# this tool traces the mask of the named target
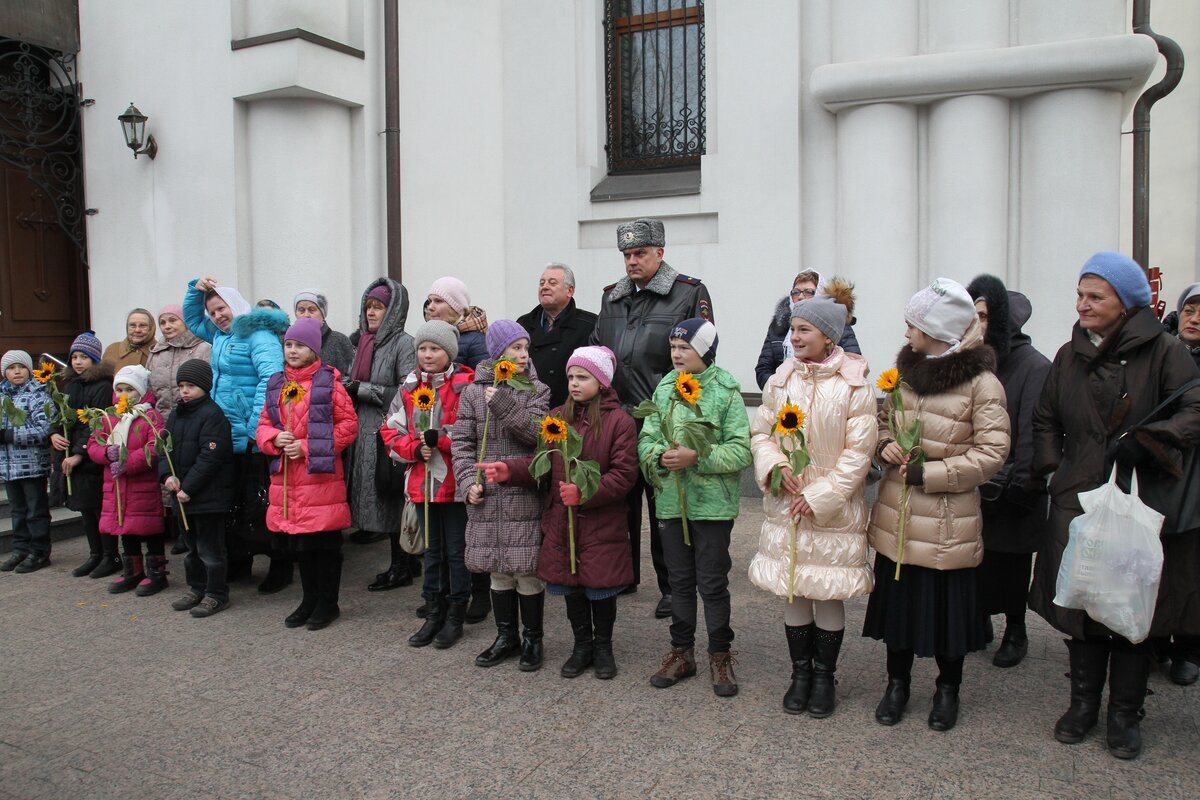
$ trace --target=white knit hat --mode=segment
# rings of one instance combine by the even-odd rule
[[[114,390],[117,385],[124,384],[137,389],[140,395],[144,396],[149,389],[150,373],[144,366],[134,364],[123,367],[115,374],[113,381]]]
[[[932,338],[957,346],[976,316],[976,310],[971,296],[962,285],[952,279],[938,277],[929,286],[915,293],[905,307],[904,316],[907,322]]]
[[[568,360],[566,365],[568,369],[572,366],[577,366],[585,370],[599,381],[604,387],[611,387],[612,381],[615,374],[616,358],[612,350],[604,346],[584,346],[576,349]]]
[[[8,368],[14,364],[24,364],[32,373],[33,367],[32,359],[27,351],[14,349],[5,352],[0,361],[0,379],[2,379]]]

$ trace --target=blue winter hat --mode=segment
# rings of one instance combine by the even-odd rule
[[[102,344],[94,332],[89,330],[78,335],[73,341],[68,354],[68,357],[75,352],[79,352],[98,364],[102,359]]]
[[[709,321],[698,317],[684,320],[677,324],[670,332],[670,338],[682,340],[690,345],[697,353],[706,365],[710,366],[714,363],[719,340],[715,326]]]
[[[1093,255],[1082,267],[1079,275],[1080,279],[1088,275],[1093,275],[1106,281],[1113,287],[1125,309],[1137,308],[1150,305],[1151,297],[1151,289],[1145,273],[1137,263],[1127,256],[1116,252],[1100,251]]]

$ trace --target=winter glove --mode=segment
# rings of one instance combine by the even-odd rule
[[[1149,454],[1143,445],[1139,443],[1132,433],[1127,433],[1118,440],[1115,457],[1117,464],[1121,467],[1129,469],[1147,464]]]
[[[110,462],[109,468],[110,472],[114,479],[117,478],[125,472],[126,466],[124,462],[116,461]]]
[[[0,431],[0,439],[6,444],[10,444],[14,442],[14,430],[10,428],[5,428]]]
[[[351,399],[357,399],[360,385],[359,380],[347,380],[342,382]]]
[[[423,432],[423,441],[425,445],[432,449],[436,448],[438,444],[439,434],[439,429],[429,429]]]
[[[907,466],[905,483],[910,486],[919,486],[923,485],[923,464],[919,464],[909,463]]]
[[[488,462],[477,464],[477,468],[482,469],[489,483],[505,483],[511,476],[511,472],[509,466],[501,461],[496,462]]]
[[[106,449],[106,459],[111,463],[115,463],[119,461],[120,450],[118,446],[114,445],[109,445]]]
[[[571,507],[580,505],[581,497],[580,489],[577,485],[568,483],[561,483],[559,488],[560,498],[565,506]]]

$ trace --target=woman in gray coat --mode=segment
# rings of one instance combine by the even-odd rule
[[[415,343],[404,330],[409,304],[407,289],[390,278],[378,278],[363,292],[358,330],[349,337],[355,345],[355,355],[348,374],[342,378],[358,413],[358,441],[351,447],[348,496],[354,525],[358,530],[350,539],[362,544],[390,537],[392,545],[392,565],[367,588],[377,591],[411,584],[409,561],[398,545],[403,494],[387,496],[377,493],[375,471],[380,428],[388,408],[405,376],[416,367]]]

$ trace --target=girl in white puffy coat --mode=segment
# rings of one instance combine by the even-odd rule
[[[790,335],[796,356],[784,362],[763,387],[762,403],[751,428],[755,473],[764,494],[765,519],[748,576],[756,586],[783,598],[785,628],[793,669],[791,686],[782,700],[785,712],[822,718],[831,715],[835,705],[834,675],[844,633],[844,599],[870,594],[874,577],[868,564],[867,509],[864,497],[865,480],[877,441],[876,403],[865,359],[836,346],[853,308],[852,286],[835,278],[826,285],[824,294],[792,305]],[[797,446],[797,438],[782,436],[777,426],[786,405],[803,414],[803,430],[811,463],[798,475],[793,475],[785,450]],[[778,497],[771,493],[773,471],[782,471]]]

